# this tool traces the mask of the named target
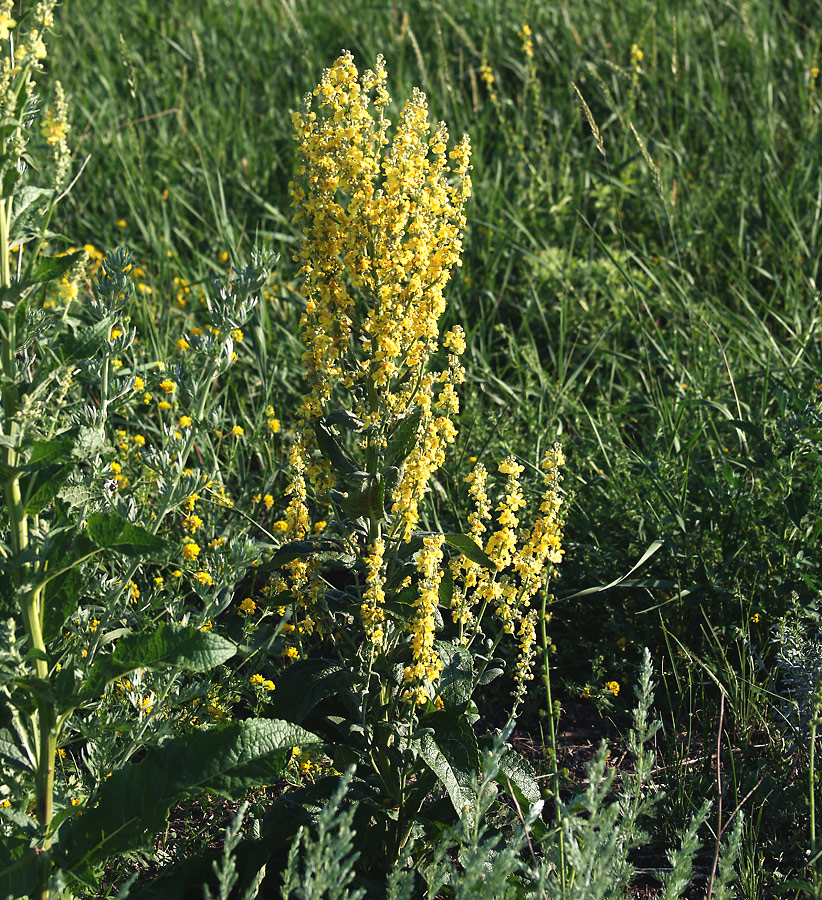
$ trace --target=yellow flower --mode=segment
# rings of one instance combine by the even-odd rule
[[[614,680],[608,681],[605,685],[606,689],[610,691],[616,698],[620,690],[620,686],[619,682]]]
[[[171,409],[171,405],[168,401],[163,400],[158,403],[158,408],[163,411]]]
[[[257,684],[262,685],[265,680],[263,675],[258,673],[251,676],[249,680],[251,684],[255,685]]]
[[[176,384],[173,380],[167,379],[160,382],[159,387],[164,390],[166,394],[172,394],[176,389]]]
[[[183,520],[183,527],[188,531],[193,532],[199,529],[204,524],[201,518],[193,513]]]
[[[0,15],[0,40],[8,40],[10,36],[10,30],[14,28],[17,24],[16,20],[11,17],[8,12],[2,12]]]
[[[244,434],[244,430],[240,425],[235,425],[232,429],[232,435],[239,437]]]
[[[191,561],[195,560],[202,550],[192,539],[187,539],[183,546],[182,552],[185,559]]]
[[[146,440],[144,436],[140,434],[136,434],[132,439],[135,445],[142,447],[146,445]]]
[[[124,219],[118,219],[115,225],[119,228],[126,228],[127,226],[127,221]]]
[[[145,385],[143,379],[139,376],[134,376],[133,390],[143,390]]]
[[[298,659],[300,655],[298,649],[292,646],[287,648],[286,649],[283,654],[286,658],[293,659]]]
[[[244,615],[253,614],[256,610],[256,602],[251,598],[246,598],[239,604],[239,614]]]
[[[185,338],[181,338],[177,340],[176,345],[179,351],[184,351],[190,349],[190,345]]]
[[[178,421],[179,426],[185,428],[192,426],[192,417],[185,415],[181,415]]]
[[[273,507],[274,503],[274,497],[270,494],[265,494],[262,499],[265,506],[269,511]]]
[[[204,585],[209,586],[213,585],[213,580],[210,574],[204,571],[198,571],[194,576],[195,580]]]

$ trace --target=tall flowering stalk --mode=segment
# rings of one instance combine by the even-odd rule
[[[459,325],[440,335],[446,287],[460,260],[466,201],[470,194],[470,142],[465,136],[450,149],[446,125],[429,125],[426,96],[415,88],[392,128],[383,59],[360,76],[350,53],[342,53],[293,117],[299,160],[291,191],[303,241],[298,254],[305,307],[301,320],[306,383],[292,452],[286,544],[272,562],[278,594],[296,614],[317,623],[320,634],[339,636],[337,651],[348,661],[353,702],[359,706],[355,733],[364,737],[355,752],[366,755],[397,815],[388,826],[387,844],[396,858],[409,837],[415,816],[454,746],[477,747],[477,739],[466,720],[471,696],[503,637],[509,638],[516,656],[514,703],[523,698],[535,656],[537,617],[531,603],[562,556],[558,468],[564,463],[558,444],[544,457],[545,488],[536,522],[524,524],[523,465],[511,456],[498,466],[505,483],[495,506],[487,494],[488,471],[479,463],[467,481],[473,506],[467,534],[433,534],[420,529],[420,505],[455,436],[466,334]],[[463,783],[444,780],[458,812],[471,802]],[[330,521],[320,537],[310,536],[311,505]],[[470,650],[482,640],[483,657]],[[307,677],[316,661],[305,660]]]
[[[377,475],[391,429],[416,405],[420,413],[415,445],[400,476],[390,490],[391,532],[409,538],[418,520],[418,506],[433,471],[443,463],[445,446],[455,439],[452,417],[459,409],[454,387],[463,378],[458,359],[465,346],[461,328],[447,334],[440,345],[438,323],[445,306],[444,291],[454,267],[460,264],[465,201],[470,194],[469,162],[470,147],[467,135],[448,153],[448,132],[443,122],[431,133],[425,94],[415,89],[403,109],[392,140],[388,136],[386,72],[382,57],[360,78],[350,53],[342,54],[293,118],[298,140],[299,168],[291,189],[304,240],[299,256],[306,306],[301,322],[307,390],[300,413],[301,447],[314,480],[333,481],[328,465],[312,460],[315,424],[344,398],[353,398],[353,410],[365,430],[367,472]],[[443,349],[448,350],[448,368],[437,376],[428,371],[431,355]]]

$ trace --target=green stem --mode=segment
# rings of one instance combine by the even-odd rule
[[[567,894],[564,837],[562,819],[562,808],[560,794],[556,727],[550,675],[549,646],[546,624],[546,616],[547,594],[543,593],[540,619],[541,625],[541,637],[543,649],[544,678],[548,711],[552,783],[553,781],[553,798],[559,843],[559,870],[561,889],[561,897],[565,900]]]

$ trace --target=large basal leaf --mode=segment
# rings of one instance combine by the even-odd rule
[[[448,710],[442,710],[425,717],[420,724],[434,729],[434,733],[426,732],[419,738],[418,749],[421,757],[443,784],[457,813],[461,815],[465,811],[473,811],[476,803],[476,795],[473,783],[481,770],[478,744],[474,732],[462,717]]]
[[[99,512],[88,517],[85,534],[97,547],[110,549],[127,556],[140,556],[161,550],[165,547],[165,541],[156,535],[116,514],[107,512]]]
[[[111,654],[99,658],[93,665],[83,695],[92,697],[97,696],[109,682],[137,668],[148,668],[171,667],[196,672],[207,671],[225,662],[235,655],[237,648],[234,643],[210,631],[204,631],[193,626],[180,626],[163,623],[151,634],[133,634],[122,637]]]
[[[272,783],[280,776],[293,748],[320,743],[316,736],[295,725],[274,719],[250,719],[213,730],[194,732],[174,738],[148,753],[142,761],[118,770],[102,783],[92,805],[62,827],[55,856],[59,866],[70,870],[80,866],[85,861],[99,860],[112,855],[150,847],[156,833],[165,827],[168,810],[179,800],[208,792],[232,799],[242,796],[250,788]]]

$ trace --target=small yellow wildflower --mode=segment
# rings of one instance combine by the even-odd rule
[[[190,349],[190,345],[185,338],[179,338],[176,343],[178,350],[183,351]]]
[[[199,571],[194,575],[194,579],[203,585],[208,586],[213,586],[213,580],[210,574],[204,571]]]
[[[134,376],[133,390],[143,390],[145,386],[143,379],[139,376]]]
[[[118,219],[115,225],[119,228],[126,228],[127,226],[127,221],[124,219]]]
[[[291,659],[298,659],[300,655],[298,649],[292,646],[287,648],[284,652],[284,657]]]
[[[14,28],[17,24],[16,20],[11,17],[8,12],[2,12],[0,15],[0,40],[8,40],[10,36],[10,30]]]
[[[171,404],[167,401],[163,400],[158,403],[158,409],[165,411],[171,409]]]
[[[135,434],[132,439],[134,444],[141,447],[145,446],[146,440],[144,436],[140,434]]]
[[[274,503],[274,497],[270,494],[265,494],[262,499],[265,506],[269,511],[273,507]]]
[[[608,681],[605,685],[606,689],[610,691],[615,697],[619,694],[620,688],[619,682],[614,680]]]
[[[185,428],[192,426],[192,417],[185,415],[181,415],[178,421],[179,426]]]
[[[166,394],[171,394],[175,391],[177,386],[175,382],[169,379],[166,379],[159,383],[159,387],[163,389]]]
[[[244,434],[244,430],[240,425],[235,425],[232,429],[232,433],[235,437],[239,437]]]
[[[201,551],[201,549],[198,544],[189,538],[184,544],[182,551],[183,555],[186,560],[192,561],[197,558]]]
[[[256,610],[256,602],[251,598],[246,598],[240,603],[238,613],[241,615],[246,615],[253,614]]]

